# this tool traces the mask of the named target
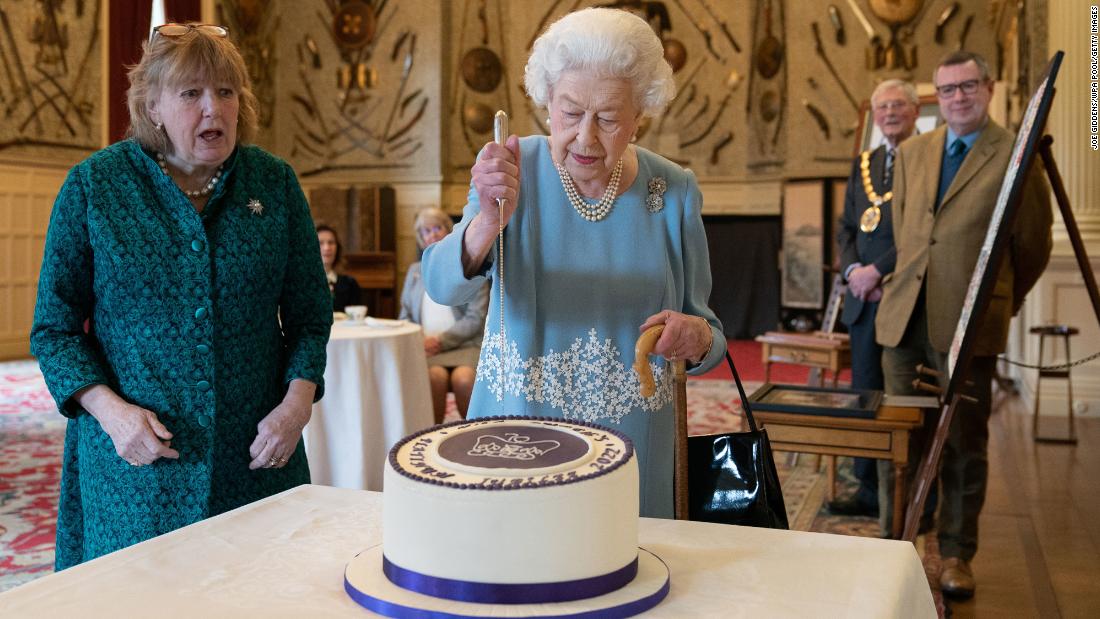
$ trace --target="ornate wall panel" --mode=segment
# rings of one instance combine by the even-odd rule
[[[70,160],[98,148],[101,129],[101,70],[103,49],[100,27],[100,13],[104,4],[99,0],[7,0],[0,4],[0,119],[0,159],[16,160],[27,155],[48,157],[60,155]]]
[[[223,0],[215,6],[218,17],[232,27],[232,35],[246,56],[261,104],[265,129],[259,143],[288,160],[302,178],[351,179],[360,182],[437,178],[440,169],[439,140],[442,7],[439,1],[337,0],[256,2],[252,0]]]

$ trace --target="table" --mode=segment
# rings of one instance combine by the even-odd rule
[[[773,450],[836,456],[862,457],[892,461],[895,475],[892,533],[894,538],[901,538],[906,504],[906,470],[909,454],[909,433],[922,424],[923,409],[915,406],[902,406],[892,403],[889,395],[872,419],[819,415],[802,413],[753,410],[755,420],[768,430],[768,436]],[[831,489],[835,484],[835,467],[829,467],[829,483]]]
[[[342,590],[344,565],[356,553],[381,542],[382,493],[313,486],[300,487],[18,587],[0,595],[0,608],[11,617],[236,617],[344,617],[362,619],[372,615],[354,603]],[[935,608],[922,566],[913,544],[890,540],[641,518],[639,543],[659,555],[671,569],[672,588],[668,598],[644,616],[683,619],[689,617],[936,617]]]
[[[384,462],[390,448],[404,436],[433,425],[431,393],[420,325],[407,322],[395,327],[348,326],[345,322],[334,325],[328,342],[324,397],[313,406],[312,416],[303,433],[313,483],[347,488],[381,490]],[[385,322],[367,319],[374,324],[391,324],[396,321]]]
[[[817,335],[776,332],[768,332],[754,339],[762,344],[762,360],[765,370],[765,382],[770,382],[770,364],[775,363],[784,363],[808,366],[833,372],[832,386],[837,387],[839,374],[842,370],[851,367],[851,348],[847,335],[831,333]]]

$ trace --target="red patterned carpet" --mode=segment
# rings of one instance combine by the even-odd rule
[[[0,363],[0,488],[0,591],[52,572],[54,549],[55,524],[65,423],[65,419],[57,413],[35,362]]]
[[[35,362],[0,363],[0,592],[52,572],[56,512],[65,421],[56,411]],[[826,475],[813,466],[815,458],[805,457],[794,467],[784,454],[777,454],[777,464],[792,529],[874,537],[880,533],[876,519],[834,517],[822,508],[826,491]],[[705,376],[688,381],[689,432],[694,435],[740,430],[742,425],[739,401],[729,370],[723,365]],[[763,381],[759,344],[749,341],[731,342],[730,349],[749,394]],[[771,369],[773,382],[806,383],[806,368],[776,365]],[[840,495],[855,489],[847,460],[839,467]],[[938,576],[939,566],[935,541],[931,539],[931,555],[924,560],[931,579]],[[446,420],[458,419],[451,399]]]

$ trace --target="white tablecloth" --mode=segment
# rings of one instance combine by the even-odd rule
[[[14,617],[260,617],[267,619],[286,617],[365,617],[371,614],[354,603],[342,590],[344,564],[359,551],[380,543],[382,494],[315,486],[303,486],[0,594],[0,615]],[[849,617],[853,618],[935,617],[933,602],[917,553],[911,544],[898,541],[651,519],[640,520],[640,544],[662,557],[672,571],[670,596],[645,616],[682,619],[688,617]]]
[[[347,326],[339,323],[333,327],[328,345],[324,398],[314,405],[311,419],[303,433],[313,483],[355,489],[382,490],[383,466],[388,450],[404,436],[432,425],[433,420],[430,387],[420,326],[409,322],[396,327]]]

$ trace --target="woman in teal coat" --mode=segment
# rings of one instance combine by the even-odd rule
[[[58,517],[56,566],[59,570],[310,481],[300,436],[314,401],[322,396],[326,344],[332,319],[331,302],[308,207],[291,167],[256,147],[244,145],[256,130],[256,105],[242,57],[219,26],[171,24],[159,27],[129,77],[130,138],[101,150],[73,168],[56,199],[47,235],[31,341],[51,393],[68,421]]]

